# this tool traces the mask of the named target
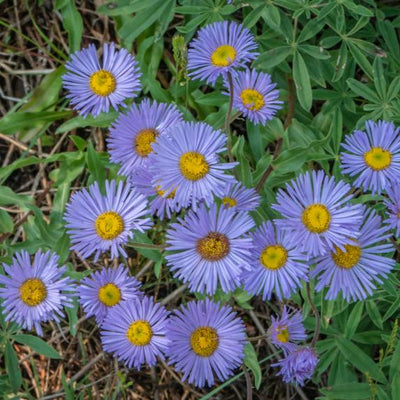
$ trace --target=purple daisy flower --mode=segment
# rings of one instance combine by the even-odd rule
[[[319,292],[325,287],[329,288],[326,295],[326,299],[332,300],[336,299],[341,290],[343,298],[347,301],[354,300],[363,300],[372,293],[375,288],[374,280],[379,283],[383,283],[380,277],[386,278],[390,271],[394,267],[395,262],[392,258],[383,256],[382,253],[390,253],[394,251],[393,245],[389,243],[380,243],[387,240],[391,235],[387,226],[382,226],[382,221],[373,208],[370,212],[364,206],[363,221],[357,240],[352,239],[351,244],[345,245],[343,250],[335,246],[332,253],[315,259],[316,267],[311,273],[312,277],[318,277],[318,282],[315,288]]]
[[[259,54],[253,50],[257,50],[257,45],[251,32],[242,25],[231,21],[224,21],[214,23],[206,26],[199,30],[198,37],[191,42],[188,52],[188,67],[189,75],[196,79],[205,79],[209,84],[214,84],[218,77],[226,75],[227,72],[236,73],[235,69],[245,66],[247,62],[254,60]]]
[[[278,227],[274,228],[273,222],[267,221],[262,224],[251,236],[254,245],[249,262],[250,267],[248,270],[244,270],[241,276],[244,288],[248,292],[255,295],[262,294],[262,300],[270,299],[273,292],[274,291],[279,299],[285,298],[289,298],[292,292],[302,286],[302,280],[308,281],[308,266],[304,262],[304,257],[290,238],[290,233]]]
[[[323,171],[312,171],[312,173],[307,172],[286,185],[286,192],[280,188],[277,195],[277,203],[271,207],[280,212],[284,219],[274,221],[277,226],[289,231],[292,242],[298,246],[308,259],[315,256],[323,255],[334,250],[334,245],[344,250],[344,245],[351,244],[354,237],[358,235],[358,229],[361,223],[362,215],[361,205],[349,205],[348,201],[353,197],[349,194],[351,186],[341,181],[336,183],[333,177],[327,177]]]
[[[215,131],[212,127],[205,123],[184,122],[174,126],[171,131],[167,130],[167,135],[162,135],[153,146],[154,153],[150,153],[150,171],[153,175],[153,184],[157,185],[164,193],[165,198],[175,189],[175,199],[183,209],[191,205],[196,210],[197,202],[204,200],[208,204],[213,203],[213,194],[219,196],[223,194],[223,188],[227,182],[234,182],[234,177],[224,173],[226,169],[231,169],[238,163],[224,163],[219,160],[219,154],[225,150],[226,136],[219,131]]]
[[[297,349],[291,352],[284,358],[277,363],[271,366],[279,366],[281,369],[277,376],[282,376],[282,380],[287,383],[297,383],[301,386],[303,386],[305,381],[311,378],[318,363],[318,358],[314,350],[309,347],[298,347]]]
[[[162,305],[154,302],[152,297],[145,297],[140,300],[127,300],[111,308],[105,318],[101,327],[101,339],[104,351],[108,352],[115,356],[129,368],[134,367],[139,370],[144,363],[150,366],[155,365],[157,361],[156,357],[165,358],[164,353],[168,345],[167,332],[167,324],[168,312]]]
[[[133,277],[129,275],[129,271],[122,264],[115,268],[105,268],[100,271],[93,272],[90,276],[83,279],[77,289],[80,298],[80,302],[85,312],[87,317],[95,316],[97,324],[101,324],[106,315],[111,308],[123,301],[133,299],[142,299],[143,293],[139,291],[140,283]]]
[[[268,339],[276,346],[280,348],[287,354],[295,350],[298,346],[294,342],[305,340],[307,336],[305,330],[302,320],[302,316],[300,312],[294,310],[292,313],[288,313],[287,308],[284,307],[280,318],[271,317],[271,324],[268,330]]]
[[[51,320],[60,321],[59,317],[64,317],[63,307],[73,307],[72,298],[75,287],[72,280],[68,277],[62,277],[68,269],[64,266],[58,267],[59,257],[54,253],[48,251],[44,253],[40,250],[36,252],[32,263],[28,252],[23,250],[18,253],[16,253],[11,265],[3,264],[7,276],[0,275],[0,283],[4,285],[0,290],[0,296],[3,300],[4,313],[6,321],[15,321],[25,329],[32,330],[33,326],[37,333],[42,336],[43,332],[40,324]]]
[[[113,180],[105,182],[105,195],[102,194],[97,182],[91,185],[88,190],[85,188],[74,194],[66,208],[65,216],[67,231],[70,236],[72,244],[71,249],[79,252],[84,259],[95,253],[95,261],[101,253],[111,249],[111,258],[118,257],[119,253],[126,257],[127,255],[122,245],[127,243],[128,239],[133,237],[132,228],[141,232],[150,227],[150,218],[144,218],[148,211],[146,198],[122,182],[117,183]]]
[[[162,191],[158,185],[152,183],[153,179],[153,175],[147,168],[141,167],[137,167],[130,175],[129,180],[132,186],[140,193],[148,197],[152,197],[149,200],[149,207],[152,214],[162,219],[166,216],[169,220],[173,212],[178,212],[181,208],[175,197],[175,190],[171,192],[166,196],[164,191]]]
[[[267,121],[273,119],[277,111],[282,108],[283,101],[279,101],[279,91],[275,88],[277,83],[272,83],[270,74],[248,69],[244,71],[237,71],[233,79],[233,107],[242,112],[244,116],[254,123],[265,125]],[[225,83],[228,88],[229,91],[229,85]]]
[[[211,295],[215,293],[219,284],[224,292],[229,292],[240,285],[240,278],[243,268],[248,268],[248,259],[251,253],[252,245],[251,237],[243,237],[254,225],[254,221],[245,212],[237,213],[231,209],[219,208],[214,203],[209,210],[202,203],[197,212],[190,210],[184,218],[179,218],[177,223],[172,223],[167,233],[167,250],[176,252],[166,256],[174,276],[188,283],[191,291],[205,292]]]
[[[113,42],[110,44],[104,44],[102,62],[100,62],[95,47],[92,43],[88,48],[78,51],[71,55],[71,60],[67,62],[65,67],[68,72],[63,75],[63,87],[69,91],[67,98],[71,99],[71,103],[78,112],[85,117],[89,114],[96,116],[102,112],[108,112],[111,106],[117,110],[119,105],[125,107],[124,100],[128,98],[133,98],[141,88],[140,79],[141,74],[138,68],[138,63],[131,54],[125,49],[115,50],[115,46]]]
[[[395,229],[396,233],[396,237],[400,237],[400,183],[398,183],[386,188],[388,199],[383,200],[386,206],[389,216],[389,218],[385,221],[391,228]]]
[[[400,128],[395,128],[393,123],[382,121],[375,123],[372,121],[366,121],[366,132],[356,130],[353,134],[347,136],[342,146],[348,153],[342,152],[341,166],[343,173],[348,174],[352,177],[358,175],[354,182],[354,186],[371,190],[373,194],[380,193],[393,183],[400,181]]]
[[[161,134],[162,136],[167,129],[182,121],[182,114],[175,105],[153,102],[152,104],[149,99],[144,99],[139,105],[133,104],[126,114],[121,114],[110,130],[110,135],[108,139],[108,151],[110,154],[110,161],[121,164],[120,174],[129,175],[133,171],[136,166],[142,165],[148,161],[148,156],[152,151],[152,146]]]
[[[260,201],[260,197],[256,191],[252,188],[248,188],[239,182],[234,183],[228,183],[223,190],[223,194],[221,198],[223,205],[227,208],[232,208],[238,211],[251,211],[256,209],[259,205]]]
[[[167,351],[170,363],[175,365],[176,370],[183,372],[183,380],[187,379],[189,383],[199,387],[210,386],[214,384],[214,375],[221,381],[225,381],[242,362],[244,357],[244,348],[246,336],[244,323],[236,315],[230,307],[217,304],[208,299],[201,301],[193,301],[175,311],[175,315],[170,318],[167,335],[169,340]]]

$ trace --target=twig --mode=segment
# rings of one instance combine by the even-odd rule
[[[244,372],[245,377],[246,381],[246,394],[247,392],[246,399],[248,400],[252,400],[252,383],[250,375],[245,365],[242,365],[242,369]]]
[[[181,286],[164,298],[160,303],[164,305],[168,304],[168,303],[176,297],[177,297],[187,289],[187,285],[185,284]]]
[[[312,309],[316,320],[315,322],[315,326],[314,335],[311,343],[311,347],[314,348],[316,344],[319,337],[320,328],[321,320],[318,310],[312,300],[311,295],[310,285],[308,281],[306,284],[306,288],[308,300]]]
[[[138,273],[134,276],[137,278],[138,278],[144,275],[147,271],[154,263],[154,261],[153,260],[149,260],[143,267],[142,269],[138,271]]]

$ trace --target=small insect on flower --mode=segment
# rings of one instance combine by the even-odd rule
[[[84,259],[95,253],[95,261],[101,253],[111,249],[111,258],[118,257],[119,253],[126,257],[126,253],[122,246],[127,243],[128,239],[133,237],[133,229],[141,232],[150,227],[150,218],[144,216],[148,213],[146,198],[122,182],[105,181],[105,196],[101,192],[97,181],[87,189],[85,188],[74,194],[66,208],[65,218],[67,231],[71,238],[72,245],[71,249],[79,252]]]
[[[242,112],[244,116],[254,123],[265,125],[268,121],[273,119],[277,111],[281,109],[283,102],[278,100],[279,96],[279,92],[276,88],[276,84],[271,82],[271,76],[266,73],[258,72],[255,70],[246,70],[244,71],[237,71],[233,78],[233,107]],[[225,83],[229,91],[229,84]]]
[[[152,146],[157,140],[159,136],[164,134],[167,129],[182,121],[182,114],[175,105],[153,102],[152,104],[148,99],[144,99],[139,105],[133,104],[126,114],[121,114],[110,130],[110,135],[108,139],[108,151],[110,154],[110,160],[115,163],[120,163],[121,167],[119,173],[125,175],[131,174],[135,168],[148,162],[148,157],[152,150]]]
[[[223,195],[221,198],[223,204],[225,208],[233,208],[237,211],[251,211],[256,209],[259,205],[260,201],[260,197],[256,191],[252,188],[248,188],[239,182],[234,183],[228,183],[225,187],[223,191]]]
[[[157,303],[154,303],[153,298],[145,297],[140,300],[129,300],[122,302],[109,310],[105,318],[101,327],[101,339],[104,351],[108,352],[115,356],[129,368],[134,367],[139,370],[144,363],[150,366],[155,365],[157,361],[156,357],[165,358],[164,353],[168,344],[167,333],[167,323],[168,313],[164,307]]]
[[[258,53],[253,50],[257,50],[257,45],[251,32],[242,25],[231,21],[222,21],[213,23],[202,28],[198,33],[198,37],[191,42],[188,53],[188,64],[189,76],[198,79],[205,79],[209,84],[214,84],[218,77],[224,75],[228,72],[235,73],[236,68],[243,67],[249,62],[256,58]]]
[[[342,169],[343,173],[348,174],[352,177],[358,175],[354,182],[354,186],[371,190],[373,194],[376,193],[380,194],[384,190],[390,185],[400,181],[400,128],[395,128],[393,123],[382,121],[375,123],[372,121],[366,121],[366,132],[357,130],[352,134],[347,136],[342,146],[347,152],[341,152]]]
[[[360,205],[349,205],[348,201],[353,197],[349,194],[351,187],[342,181],[336,183],[333,177],[327,177],[323,171],[312,171],[312,173],[307,172],[286,185],[286,191],[279,189],[277,196],[277,203],[271,207],[280,212],[284,219],[275,220],[276,226],[290,231],[292,242],[297,245],[300,251],[304,252],[307,259],[316,256],[322,255],[334,250],[334,245],[344,250],[344,245],[352,243],[352,238],[357,236],[362,217],[362,210]]]
[[[382,226],[382,220],[373,209],[369,211],[363,206],[363,223],[360,229],[360,233],[357,239],[352,239],[351,243],[344,246],[344,250],[337,247],[329,254],[319,257],[315,261],[316,267],[311,273],[312,277],[318,277],[318,282],[315,288],[319,292],[325,287],[329,287],[325,298],[331,300],[335,300],[341,290],[344,299],[348,301],[355,300],[363,300],[372,293],[375,288],[374,280],[379,283],[383,283],[381,277],[386,278],[389,273],[396,263],[391,257],[386,257],[381,254],[392,253],[394,250],[393,244],[385,242],[391,235],[387,226]]]
[[[305,340],[307,336],[305,330],[302,320],[302,316],[300,312],[296,311],[289,313],[286,307],[284,307],[280,318],[271,317],[271,324],[268,330],[268,339],[276,346],[280,348],[287,354],[295,350],[297,346],[294,342]]]
[[[88,48],[78,51],[71,55],[71,60],[66,63],[66,67],[67,73],[62,77],[64,88],[69,91],[67,98],[71,99],[71,103],[78,112],[85,117],[90,113],[95,117],[102,112],[108,112],[111,106],[117,111],[119,105],[125,107],[124,100],[135,97],[137,92],[141,89],[140,78],[141,74],[138,68],[138,63],[130,53],[125,49],[115,50],[115,46],[112,42],[111,44],[104,44],[102,63],[98,58],[95,45],[91,44]]]
[[[172,223],[167,233],[167,250],[175,253],[169,253],[166,257],[175,277],[181,279],[188,284],[191,291],[205,292],[211,295],[215,293],[219,284],[225,293],[236,289],[240,284],[240,276],[244,268],[248,268],[248,260],[251,253],[252,243],[251,238],[244,237],[255,224],[249,215],[245,212],[237,213],[231,209],[226,209],[222,207],[218,210],[217,206],[213,204],[208,211],[203,203],[196,212],[192,210],[188,212],[184,218],[180,218],[177,223]]]
[[[44,335],[40,323],[54,320],[60,322],[59,317],[64,316],[63,307],[72,307],[72,296],[74,295],[75,287],[71,279],[63,276],[67,270],[65,266],[59,267],[58,264],[59,258],[56,254],[49,251],[44,253],[40,250],[36,252],[32,263],[29,253],[24,251],[15,254],[11,265],[3,264],[5,271],[7,275],[0,275],[0,283],[4,285],[0,290],[0,297],[4,300],[3,304],[5,317],[5,321],[15,321],[24,328],[30,330],[34,327],[36,331],[39,335]]]
[[[138,167],[129,175],[129,181],[136,190],[147,197],[151,197],[149,200],[149,206],[151,213],[164,220],[164,217],[171,218],[172,213],[180,211],[181,207],[175,198],[176,189],[172,191],[166,196],[164,191],[156,183],[152,184],[153,178],[153,174],[146,168],[142,167]]]
[[[282,380],[287,383],[297,383],[301,386],[303,386],[306,380],[311,378],[318,363],[318,358],[314,350],[309,347],[298,347],[293,351],[291,352],[284,358],[277,363],[271,366],[279,366],[281,369],[277,376],[282,376]]]
[[[279,299],[290,297],[291,293],[302,285],[302,280],[308,281],[308,265],[304,262],[304,257],[290,238],[291,234],[279,227],[275,228],[272,222],[268,221],[263,223],[251,236],[254,248],[251,253],[251,257],[249,261],[250,268],[242,272],[242,280],[244,288],[248,292],[256,295],[261,294],[263,300],[270,299],[274,291]]]
[[[123,301],[133,299],[142,299],[143,293],[139,291],[140,283],[133,277],[129,275],[129,271],[122,264],[115,268],[105,268],[100,271],[95,271],[88,277],[81,280],[77,290],[79,294],[81,304],[85,312],[87,317],[95,316],[97,324],[101,324],[110,309]]]
[[[210,386],[214,384],[215,376],[221,381],[225,381],[242,362],[244,355],[244,348],[246,336],[244,323],[236,315],[230,307],[217,304],[208,299],[201,301],[193,301],[175,311],[175,315],[171,317],[168,325],[167,336],[169,340],[167,351],[170,363],[175,365],[175,369],[184,373],[182,380],[186,380],[198,387]]]
[[[393,229],[395,229],[396,235],[398,238],[400,235],[400,183],[398,183],[386,188],[388,198],[384,200],[385,206],[386,204],[388,215],[389,213],[389,218],[384,222],[387,224]]]
[[[213,194],[218,196],[223,194],[223,189],[226,183],[236,181],[233,176],[225,174],[225,170],[231,169],[238,163],[226,163],[219,160],[219,154],[226,149],[226,135],[205,123],[183,122],[167,130],[166,135],[161,136],[153,146],[154,153],[150,153],[150,171],[153,175],[153,183],[164,193],[164,197],[175,191],[174,198],[183,209],[191,205],[195,210],[198,202],[203,200],[208,204],[213,203]]]

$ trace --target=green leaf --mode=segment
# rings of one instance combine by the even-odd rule
[[[367,8],[361,5],[358,5],[354,4],[352,0],[348,0],[343,2],[346,8],[358,15],[370,17],[374,16],[373,12]]]
[[[289,46],[283,46],[281,47],[277,47],[261,54],[254,62],[254,66],[257,68],[268,69],[280,64],[290,55],[292,50]]]
[[[132,246],[133,247],[134,247],[137,252],[147,258],[152,260],[156,262],[160,261],[162,258],[160,252],[161,251],[151,249]],[[133,241],[137,243],[149,244],[153,244],[151,240],[145,233],[140,233],[142,232],[134,231]]]
[[[314,19],[310,21],[301,29],[300,35],[298,37],[298,43],[301,43],[315,37],[321,30],[325,24],[324,22],[318,20],[318,19]]]
[[[364,98],[373,103],[377,103],[381,102],[375,91],[370,88],[365,84],[363,84],[356,80],[352,78],[349,78],[346,82],[350,88],[355,94],[360,96]]]
[[[29,347],[36,352],[45,356],[49,358],[57,359],[61,359],[60,355],[54,348],[38,337],[26,334],[17,334],[12,336],[12,338],[19,343],[20,343]]]
[[[347,323],[345,329],[345,334],[348,338],[352,338],[353,334],[354,335],[361,320],[362,315],[364,306],[364,302],[358,302],[353,308],[348,318]]]
[[[262,378],[262,374],[260,366],[258,362],[257,355],[253,346],[251,343],[247,343],[244,348],[244,352],[245,356],[244,361],[245,365],[252,371],[255,379],[255,386],[257,390],[259,389],[261,384]]]
[[[347,67],[348,51],[346,44],[343,42],[341,45],[338,55],[335,67],[335,73],[332,79],[333,82],[339,81],[342,77]]]
[[[80,50],[83,30],[83,21],[81,16],[76,7],[75,0],[67,0],[69,1],[64,1],[61,7],[56,7],[60,12],[62,16],[63,20],[63,25],[68,33],[70,53]]]
[[[31,197],[23,195],[19,195],[13,192],[9,187],[5,186],[0,186],[0,205],[3,206],[13,205],[17,205],[20,207],[26,207],[33,204],[33,200]]]
[[[344,357],[353,365],[359,370],[364,373],[368,372],[373,379],[382,383],[386,383],[387,379],[377,364],[358,347],[349,340],[342,336],[338,336],[336,339],[337,346]]]
[[[346,42],[349,48],[349,49],[358,65],[359,65],[368,76],[371,79],[373,79],[373,74],[372,67],[365,55],[361,52],[357,46],[349,40]]]
[[[376,304],[374,300],[367,300],[366,303],[366,309],[369,316],[373,324],[379,328],[379,329],[383,330],[383,324],[382,317]]]
[[[368,383],[347,383],[345,384],[340,384],[336,385],[331,388],[324,388],[320,390],[324,395],[329,396],[329,399],[342,400],[354,400],[371,399],[371,392],[370,387]]]
[[[0,131],[6,134],[13,134],[18,132],[24,129],[42,126],[47,123],[71,117],[72,115],[72,111],[42,111],[40,112],[22,112],[10,113],[4,116],[0,121]]]
[[[387,90],[383,67],[382,63],[382,59],[380,57],[376,57],[373,64],[373,71],[374,81],[375,87],[378,93],[380,98],[384,99],[386,96],[386,90]]]
[[[130,18],[124,23],[119,31],[120,36],[124,39],[128,46],[143,32],[159,19],[165,13],[171,8],[169,7],[174,7],[174,2],[162,0],[163,1],[158,1],[152,6],[148,6],[143,10],[139,12],[132,18]]]
[[[13,347],[10,342],[7,342],[5,348],[5,364],[8,375],[10,380],[11,386],[14,392],[17,392],[22,383],[22,375],[19,367],[19,363],[17,355]]]
[[[14,226],[13,221],[10,215],[4,210],[1,210],[0,208],[0,233],[9,233],[13,232]]]
[[[102,113],[95,117],[89,115],[85,118],[82,116],[78,116],[74,118],[69,119],[69,120],[62,124],[57,128],[56,133],[61,133],[72,130],[78,128],[90,126],[91,127],[99,127],[108,128],[116,119],[118,115],[119,115],[117,111],[113,110],[107,113]]]
[[[105,182],[105,170],[101,161],[100,156],[95,150],[92,143],[90,142],[89,141],[86,161],[87,165],[90,172],[93,176],[95,181],[97,181],[100,185]]]
[[[308,71],[305,63],[303,58],[297,50],[294,54],[293,65],[293,76],[296,88],[297,97],[303,109],[307,111],[310,110],[312,103],[312,93],[310,79]]]
[[[83,151],[85,148],[87,144],[87,141],[84,139],[78,136],[74,135],[70,135],[69,137],[73,142],[79,151]]]

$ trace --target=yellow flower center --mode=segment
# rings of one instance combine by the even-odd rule
[[[209,171],[209,166],[204,156],[197,152],[187,152],[182,155],[180,159],[179,164],[180,170],[184,177],[192,181],[196,181],[204,177]]]
[[[108,284],[101,286],[98,292],[98,297],[101,302],[107,306],[110,307],[114,306],[120,302],[121,298],[121,294],[120,290],[116,285],[112,283],[108,283]]]
[[[222,200],[223,205],[227,208],[234,207],[237,203],[236,199],[235,199],[231,197],[223,197]]]
[[[122,217],[118,213],[111,211],[102,213],[98,216],[95,222],[95,228],[97,233],[102,239],[106,240],[110,240],[114,239],[120,235],[124,229],[124,225]]]
[[[149,322],[143,320],[139,320],[132,323],[129,327],[127,331],[126,335],[128,339],[133,345],[138,346],[145,346],[150,342],[153,335],[153,332],[149,323]]]
[[[305,209],[302,215],[302,222],[310,232],[315,233],[320,233],[325,232],[329,228],[331,220],[331,216],[326,206],[325,205],[316,203],[309,206]]]
[[[236,51],[233,46],[227,45],[221,45],[212,53],[211,58],[211,62],[214,66],[219,67],[226,67],[230,65],[234,62],[236,55]]]
[[[31,307],[36,306],[42,303],[46,299],[47,295],[47,290],[44,284],[41,280],[36,278],[28,279],[23,282],[19,289],[20,293],[20,297],[23,302],[27,305]]]
[[[116,80],[114,76],[111,72],[104,70],[100,70],[93,73],[90,77],[89,81],[89,85],[92,90],[96,95],[104,97],[110,95],[115,90],[116,86]]]
[[[152,129],[145,129],[143,130],[142,130],[136,135],[135,140],[135,149],[138,155],[142,157],[146,157],[153,151],[152,147],[152,143],[156,142],[156,137],[158,136],[158,132],[156,130]]]
[[[360,246],[356,245],[345,245],[345,251],[343,251],[339,248],[335,246],[335,254],[333,251],[331,254],[333,260],[338,267],[346,269],[351,269],[357,264],[360,259],[361,255],[361,250]]]
[[[194,353],[202,357],[207,357],[211,356],[218,347],[219,341],[217,332],[214,328],[208,327],[200,327],[192,332],[190,339],[190,343]]]
[[[276,336],[278,340],[282,343],[287,343],[289,340],[290,336],[287,328],[285,327],[280,327],[276,329],[276,332],[278,332]]]
[[[211,232],[203,238],[198,240],[197,245],[197,251],[201,256],[204,259],[208,261],[217,261],[225,257],[229,252],[230,248],[230,244],[228,238],[223,234],[215,232]]]
[[[247,109],[251,110],[255,110],[257,111],[261,109],[264,105],[265,104],[263,95],[256,90],[252,89],[247,89],[243,90],[240,96],[243,104]]]
[[[163,197],[165,195],[165,191],[161,189],[161,186],[156,186],[156,191],[159,196]],[[176,189],[175,187],[166,197],[166,199],[174,199],[176,193]]]
[[[384,150],[380,147],[374,147],[367,151],[364,155],[364,159],[367,166],[376,171],[380,171],[389,167],[391,163],[391,154],[388,150]]]
[[[279,245],[270,245],[265,248],[262,252],[260,256],[260,261],[264,267],[270,270],[277,270],[283,267],[287,260],[287,252],[285,248]]]

